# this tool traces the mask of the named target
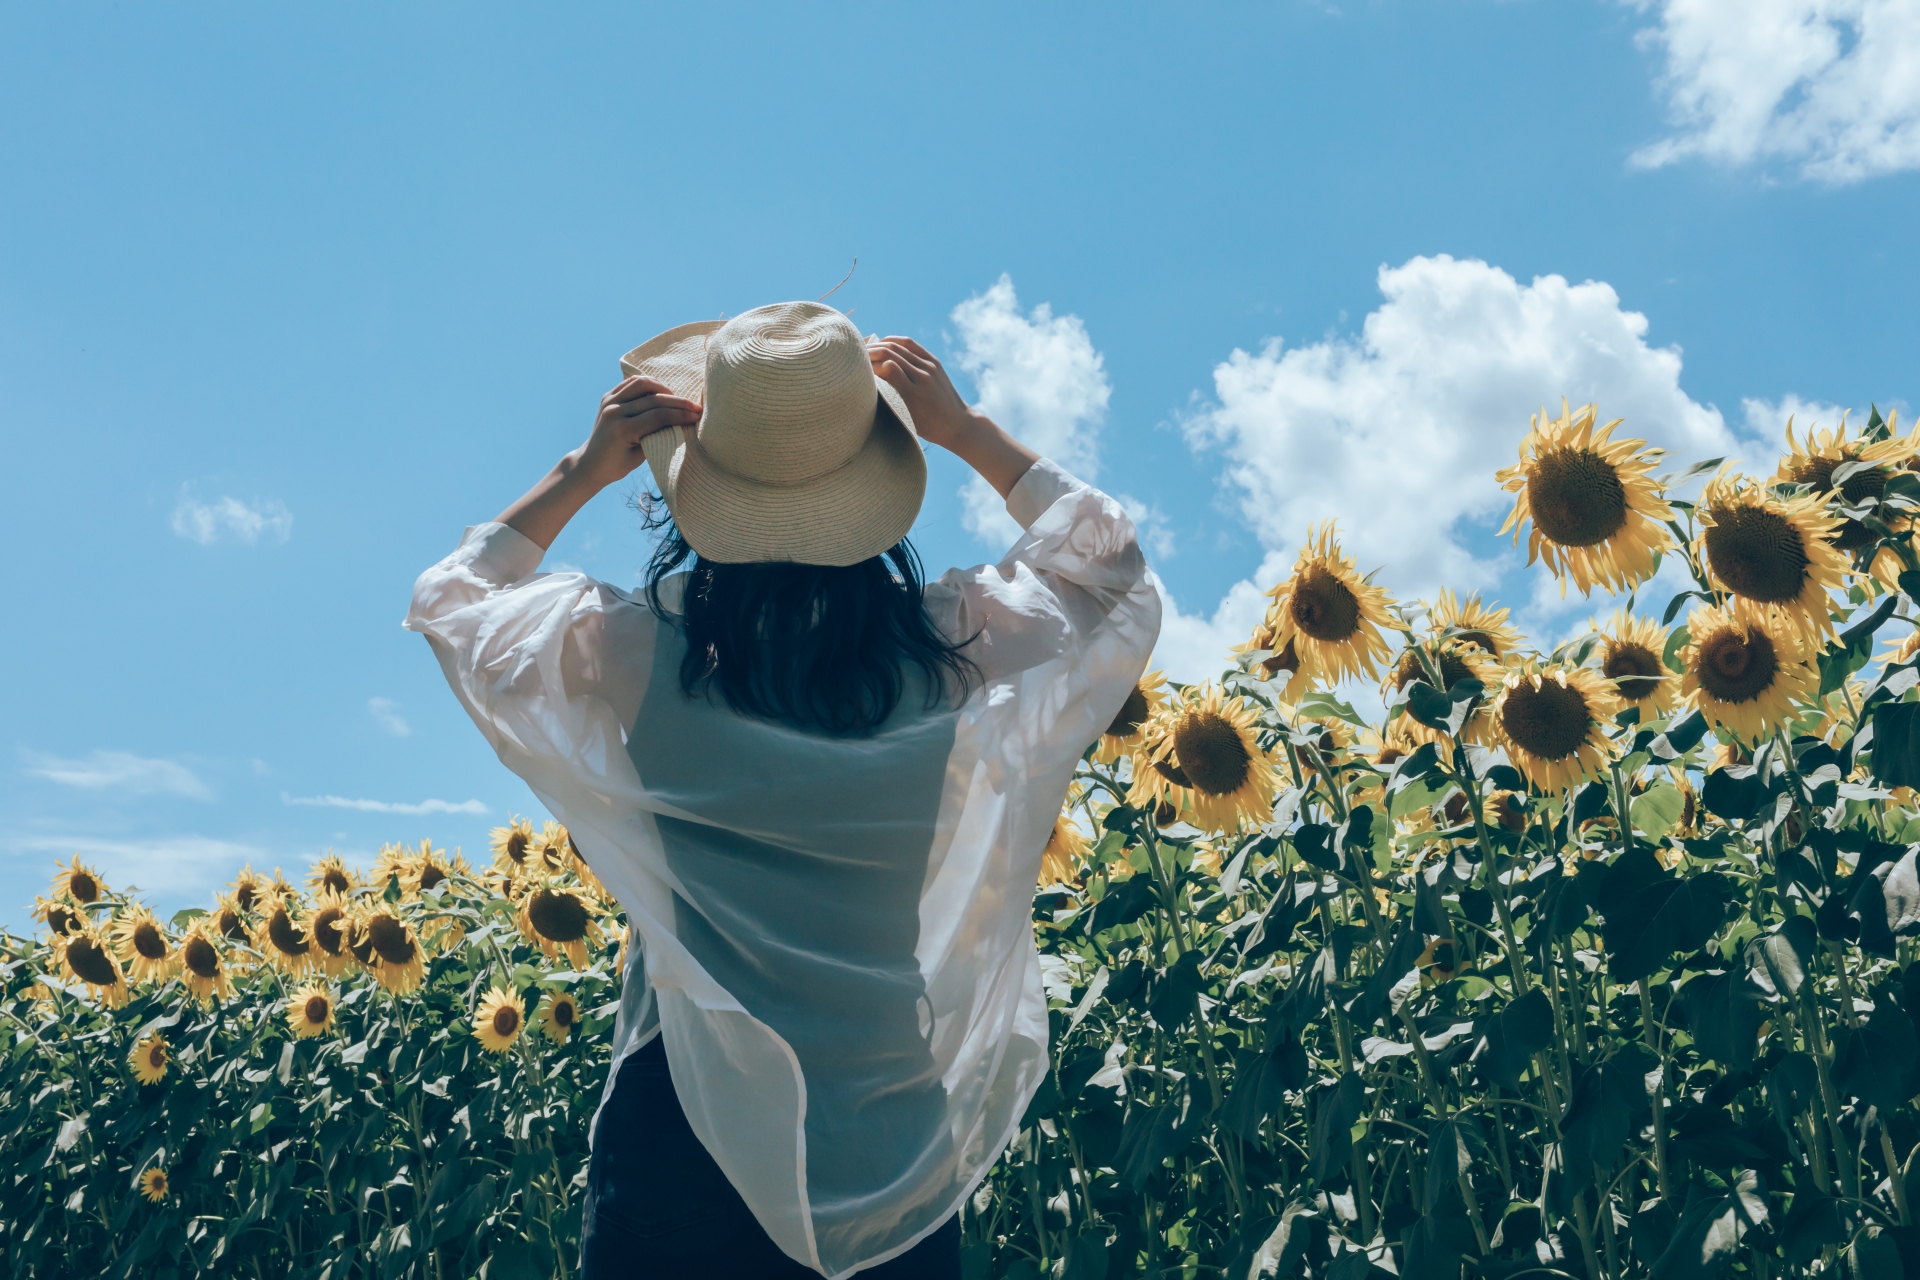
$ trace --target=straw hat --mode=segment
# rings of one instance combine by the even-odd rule
[[[676,395],[700,402],[705,410],[698,425],[657,430],[642,442],[647,461],[683,537],[702,558],[719,562],[781,561],[848,566],[889,550],[906,535],[922,505],[927,467],[909,414],[897,391],[874,375],[860,332],[842,313],[816,302],[789,302],[760,307],[729,320],[682,325],[659,335],[621,358],[623,372],[657,379]]]

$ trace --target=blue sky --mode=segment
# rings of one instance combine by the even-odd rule
[[[1678,453],[1771,458],[1783,417],[1900,406],[1916,393],[1920,90],[1890,71],[1920,50],[1911,0],[1774,1],[1782,22],[1758,34],[1731,0],[1397,0],[1336,4],[1204,6],[392,6],[8,7],[0,22],[0,430],[9,611],[0,699],[0,923],[19,929],[55,858],[76,851],[167,907],[198,903],[243,860],[296,872],[329,847],[365,860],[384,840],[429,838],[482,854],[488,827],[535,804],[464,719],[421,640],[399,629],[412,578],[579,441],[623,351],[672,324],[827,291],[859,259],[836,301],[865,328],[918,335],[950,360],[970,393],[1138,510],[1173,603],[1162,659],[1193,676],[1234,639],[1313,521],[1338,516],[1364,566],[1405,597],[1448,582],[1501,596],[1543,640],[1578,626],[1593,605],[1558,601],[1493,532],[1505,512],[1490,473],[1510,461],[1531,410],[1566,393]],[[950,459],[938,458],[916,539],[933,569],[995,557],[997,525]],[[633,515],[609,493],[560,539],[552,559],[628,585],[646,552]]]

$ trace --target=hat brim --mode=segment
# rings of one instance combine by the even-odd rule
[[[698,444],[698,428],[673,427],[652,433],[641,442],[647,462],[682,536],[701,558],[723,563],[780,561],[833,566],[851,565],[888,551],[908,534],[923,502],[927,477],[926,462],[906,406],[893,387],[875,377],[876,392],[892,411],[892,419],[878,414],[873,432],[849,461],[825,475],[792,485],[769,485],[722,469]],[[630,352],[619,361],[625,374],[655,378],[679,396],[704,403],[706,340],[723,322],[714,321],[678,326]]]

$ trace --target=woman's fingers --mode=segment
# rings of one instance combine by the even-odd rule
[[[620,421],[621,428],[632,433],[632,438],[637,439],[672,426],[692,425],[698,421],[699,413],[682,406],[687,402],[679,404],[658,404],[637,413],[624,415]]]
[[[650,393],[628,400],[617,402],[617,415],[623,418],[631,418],[660,409],[667,409],[697,418],[703,410],[698,402],[669,394]]]
[[[671,388],[655,379],[639,375],[629,377],[606,394],[603,398],[603,404],[623,403],[648,395],[672,395]]]

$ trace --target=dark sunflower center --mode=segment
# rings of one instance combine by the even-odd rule
[[[552,1010],[552,1017],[554,1022],[561,1027],[569,1027],[575,1019],[575,1008],[570,1000],[560,1000],[555,1003]]]
[[[167,946],[159,927],[153,922],[143,920],[133,928],[131,938],[133,947],[140,956],[149,960],[161,960],[167,956]]]
[[[1589,449],[1554,449],[1539,457],[1527,482],[1528,502],[1536,528],[1550,540],[1562,546],[1583,547],[1599,544],[1619,531],[1626,522],[1628,508],[1625,489],[1613,464]]]
[[[521,1014],[512,1005],[501,1005],[493,1015],[491,1021],[494,1032],[501,1037],[511,1037],[519,1028]]]
[[[218,927],[226,938],[244,941],[247,937],[247,930],[238,912],[226,907],[219,912],[217,919]]]
[[[1784,516],[1763,508],[1732,504],[1712,511],[1713,524],[1705,530],[1707,556],[1713,570],[1735,594],[1766,603],[1784,603],[1798,599],[1808,576],[1809,557],[1798,529]]]
[[[344,872],[335,868],[329,868],[322,874],[322,889],[342,894],[348,893],[351,889],[351,882]]]
[[[312,1025],[321,1025],[325,1023],[330,1013],[330,1000],[325,995],[312,995],[305,1002],[303,1012],[306,1022]]]
[[[528,905],[528,918],[541,936],[555,942],[567,943],[577,941],[584,937],[589,918],[585,905],[576,895],[561,891],[552,891],[543,888],[535,891]]]
[[[1300,661],[1297,654],[1294,640],[1290,639],[1284,649],[1260,663],[1264,678],[1271,680],[1281,672],[1294,673],[1300,669]]]
[[[1416,680],[1423,681],[1430,679],[1427,669],[1416,652],[1410,649],[1403,652],[1395,664],[1394,673],[1395,688],[1400,690]],[[1454,653],[1442,651],[1437,663],[1441,676],[1449,690],[1459,681],[1473,677],[1473,673],[1466,663]]]
[[[1376,763],[1382,767],[1390,765],[1404,757],[1406,753],[1397,747],[1388,745],[1381,748],[1376,758]]]
[[[1182,716],[1174,731],[1174,751],[1193,788],[1213,796],[1230,795],[1244,785],[1250,776],[1252,760],[1239,730],[1227,719],[1210,711],[1196,710]]]
[[[1644,645],[1631,642],[1610,643],[1602,668],[1603,674],[1614,681],[1623,696],[1636,703],[1650,697],[1657,691],[1665,672],[1661,658]]]
[[[66,957],[75,974],[88,983],[98,986],[114,986],[119,980],[119,973],[107,951],[95,940],[89,937],[79,937],[67,946]]]
[[[1316,564],[1309,567],[1300,577],[1290,598],[1288,610],[1296,626],[1309,637],[1326,642],[1345,642],[1357,632],[1360,613],[1358,600],[1348,586],[1322,565]]]
[[[1811,457],[1793,468],[1791,475],[1794,483],[1806,485],[1817,492],[1828,492],[1832,490],[1832,473],[1843,459],[1833,459],[1822,457]]]
[[[1166,758],[1152,761],[1152,767],[1164,778],[1178,786],[1191,787],[1191,782],[1188,775],[1171,755]]]
[[[286,908],[282,906],[275,909],[268,921],[267,932],[272,944],[282,953],[288,955],[305,955],[309,949],[309,944],[303,933],[295,924]]]
[[[1149,703],[1144,691],[1136,683],[1105,732],[1106,736],[1127,738],[1137,731],[1149,714]]]
[[[345,941],[340,925],[344,912],[339,907],[327,907],[318,912],[311,920],[310,927],[314,941],[328,954],[336,956],[341,954]]]
[[[236,888],[235,899],[237,905],[243,911],[251,911],[257,902],[258,896],[254,885],[249,882],[243,882]]]
[[[1501,712],[1501,722],[1504,732],[1519,747],[1545,760],[1561,760],[1574,755],[1586,740],[1591,717],[1585,698],[1578,690],[1551,679],[1543,679],[1538,682],[1524,681],[1509,690]]]
[[[1455,637],[1458,641],[1476,646],[1492,656],[1499,657],[1497,642],[1491,633],[1477,630],[1462,631]]]
[[[1735,704],[1750,701],[1770,689],[1779,674],[1780,666],[1774,644],[1764,632],[1755,630],[1743,637],[1737,629],[1728,627],[1711,634],[1702,646],[1696,662],[1696,676],[1702,688],[1720,702]]]
[[[524,863],[530,841],[530,837],[527,833],[516,830],[508,838],[505,849],[507,857],[516,864]]]
[[[101,895],[100,885],[94,877],[84,872],[76,872],[70,876],[68,884],[70,895],[77,901],[83,904],[91,903],[99,899]]]
[[[182,948],[182,962],[187,969],[198,977],[211,980],[217,977],[220,970],[219,956],[213,944],[198,935],[189,938]]]
[[[446,879],[446,872],[437,865],[432,863],[427,863],[421,871],[419,888],[423,891],[434,887]]]
[[[156,1040],[149,1046],[146,1057],[148,1067],[158,1069],[165,1065],[167,1059],[166,1042]]]
[[[54,906],[47,912],[47,921],[50,929],[57,934],[66,934],[77,926],[79,918],[76,913],[63,906]]]
[[[1451,941],[1442,940],[1436,943],[1432,955],[1432,963],[1434,968],[1451,972],[1454,964],[1453,945]]]
[[[372,917],[367,926],[368,943],[384,962],[397,966],[409,964],[417,955],[417,947],[408,935],[404,923],[391,914],[381,913]]]

